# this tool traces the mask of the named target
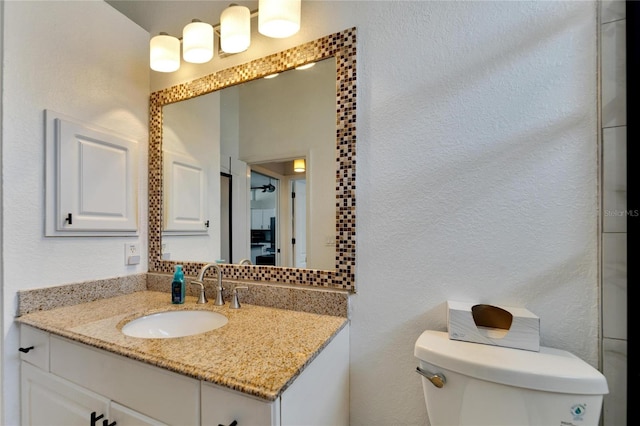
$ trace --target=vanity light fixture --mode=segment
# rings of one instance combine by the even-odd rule
[[[271,79],[276,77],[280,74],[278,73],[273,73],[268,75],[267,75],[262,78],[268,79]]]
[[[250,44],[250,21],[251,15],[250,10],[246,7],[232,4],[222,12],[220,26],[220,40],[222,50],[226,53],[238,53],[247,50]]]
[[[295,159],[293,164],[294,170],[294,172],[301,173],[306,171],[306,164],[305,159]]]
[[[212,59],[214,52],[213,42],[214,40],[213,27],[209,24],[195,19],[183,28],[183,59],[187,62],[200,64],[208,62]]]
[[[263,35],[274,38],[286,38],[298,32],[300,28],[301,0],[259,0],[258,31]]]
[[[315,62],[312,62],[305,64],[295,67],[296,70],[305,70],[313,67],[316,63]]]
[[[219,32],[221,53],[231,54],[243,52],[248,49],[250,42],[251,26],[250,21],[252,17],[258,16],[258,31],[263,35],[274,38],[283,38],[288,37],[298,32],[300,28],[301,0],[259,0],[259,11],[251,11],[246,7],[232,4],[223,11],[220,18],[221,22],[214,26],[196,19],[184,27],[182,40],[164,33],[152,38],[150,42],[150,61],[151,69],[162,72],[172,72],[178,70],[180,65],[180,41],[182,41],[182,58],[187,62],[200,64],[210,61],[214,55],[214,32]]]
[[[178,38],[171,36],[166,33],[161,33],[158,35],[153,37],[150,41],[150,66],[152,70],[162,72],[172,72],[178,70],[180,66],[180,42]]]

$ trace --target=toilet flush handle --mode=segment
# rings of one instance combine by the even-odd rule
[[[435,386],[438,388],[444,387],[446,380],[445,376],[439,373],[432,373],[428,371],[423,369],[418,366],[415,371],[427,379]]]

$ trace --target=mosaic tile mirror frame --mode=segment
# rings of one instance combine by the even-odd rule
[[[274,73],[284,71],[306,63],[334,57],[336,62],[336,180],[335,184],[336,220],[336,249],[334,270],[307,269],[272,266],[221,264],[224,279],[244,280],[335,288],[355,291],[356,219],[355,211],[356,159],[356,29],[352,28],[240,65],[219,71],[201,78],[152,93],[150,99],[149,181],[149,272],[173,273],[176,264],[182,264],[186,275],[196,275],[204,263],[191,261],[163,260],[161,246],[163,215],[162,129],[164,105],[191,98]]]

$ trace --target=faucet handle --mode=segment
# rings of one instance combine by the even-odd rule
[[[248,286],[235,286],[233,290],[232,301],[231,299],[230,308],[233,309],[239,309],[241,306],[239,302],[238,294],[238,290],[241,289],[248,290]]]
[[[198,299],[197,304],[203,304],[207,303],[207,299],[205,293],[204,285],[203,282],[199,281],[192,281],[191,284],[200,286],[200,294]]]

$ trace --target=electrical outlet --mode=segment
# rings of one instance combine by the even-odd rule
[[[132,243],[125,243],[125,265],[134,265],[140,263],[140,246],[138,242]]]

